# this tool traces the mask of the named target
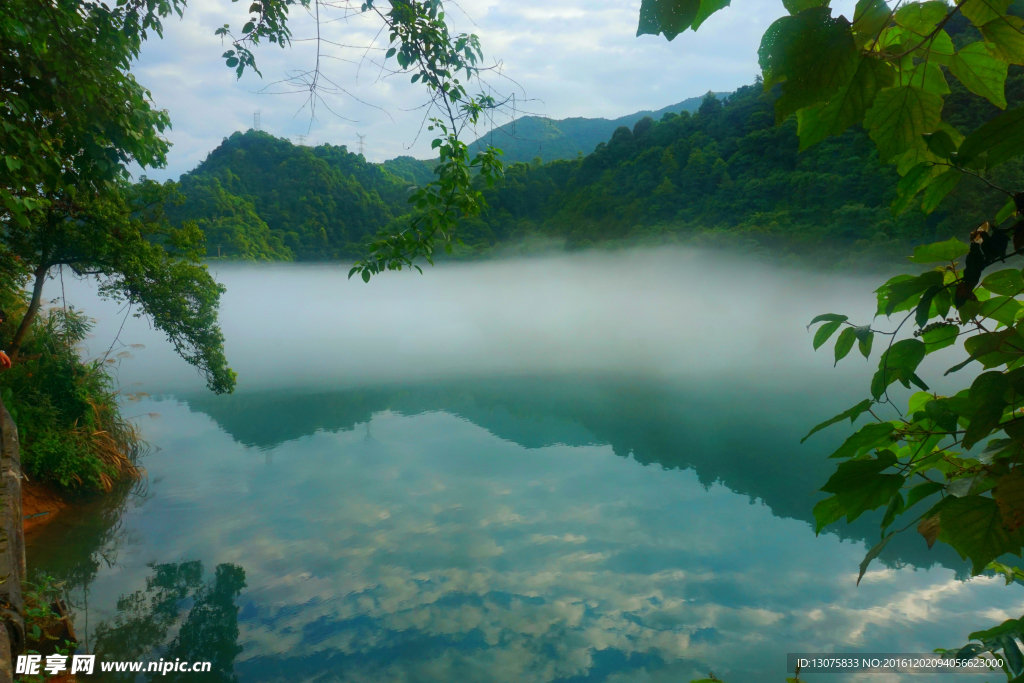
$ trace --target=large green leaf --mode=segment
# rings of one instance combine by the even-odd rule
[[[900,75],[900,85],[914,85],[922,88],[927,91],[940,95],[950,94],[950,88],[940,65],[935,62],[923,62],[910,69],[903,70]]]
[[[695,32],[704,22],[708,18],[714,13],[730,5],[730,0],[702,0],[700,8],[691,26]]]
[[[952,58],[956,51],[954,44],[950,36],[943,30],[941,30],[930,39],[932,40],[919,43],[915,41],[911,56],[944,65],[948,65],[950,59]]]
[[[907,339],[897,342],[884,353],[879,363],[879,368],[872,380],[871,387],[872,396],[877,400],[883,395],[887,387],[894,382],[899,381],[908,386],[912,383],[924,390],[929,389],[915,373],[917,367],[926,355],[926,345],[918,339]]]
[[[1013,0],[967,0],[960,8],[961,13],[969,19],[973,24],[979,28],[1005,15],[1007,10],[1011,4]]]
[[[842,323],[838,321],[833,321],[822,325],[817,331],[814,337],[813,342],[814,349],[817,350],[821,346],[838,330]]]
[[[857,46],[861,47],[875,40],[879,33],[889,21],[891,12],[884,0],[858,0],[855,8],[852,28]]]
[[[821,490],[828,493],[836,494],[839,503],[846,513],[848,522],[852,522],[866,511],[888,504],[891,498],[899,492],[905,480],[903,476],[896,474],[883,474],[882,471],[896,464],[896,458],[890,455],[874,459],[854,460],[840,464],[836,471]]]
[[[897,197],[890,207],[893,214],[897,215],[906,209],[921,190],[925,189],[940,169],[934,165],[926,162],[918,164],[909,170],[901,179],[896,188]]]
[[[892,444],[892,433],[895,429],[893,423],[869,423],[848,438],[830,457],[836,459],[853,457],[872,448]]]
[[[969,250],[969,246],[954,237],[946,241],[915,247],[913,256],[908,257],[911,262],[919,264],[926,264],[953,261],[967,254]]]
[[[868,552],[860,565],[857,584],[861,581],[869,565],[882,551],[894,536],[896,532],[894,532],[887,535],[882,541],[877,544]]]
[[[945,3],[940,0],[931,0],[927,2],[916,2],[903,5],[894,15],[894,19],[897,24],[913,32],[923,36],[931,31],[947,14],[949,10]]]
[[[794,16],[782,17],[772,24],[764,35],[758,53],[763,72],[765,89],[782,82],[782,94],[775,103],[777,121],[781,121],[791,114],[803,108],[826,102],[850,81],[857,68],[858,57],[849,22],[843,17],[832,17],[828,6],[805,10]]]
[[[668,40],[672,40],[679,34],[691,26],[697,16],[702,4],[702,0],[642,0],[637,31],[637,36],[648,34],[655,35],[662,33]]]
[[[935,327],[922,334],[921,339],[925,344],[928,353],[932,353],[940,349],[953,345],[958,337],[959,331],[959,327],[952,324]]]
[[[836,342],[834,350],[835,364],[844,358],[851,351],[856,340],[856,330],[852,327],[848,327],[841,333]]]
[[[1016,64],[1024,64],[1024,20],[1015,16],[1005,16],[988,23],[981,27],[981,32],[985,39],[990,44],[990,48],[994,56],[1006,62]]]
[[[959,414],[967,417],[970,422],[962,440],[962,447],[969,449],[986,437],[999,425],[1007,403],[1004,397],[1010,385],[1007,376],[1000,372],[987,372],[978,376],[971,385],[966,404],[959,399],[954,399],[949,402]]]
[[[809,9],[828,6],[830,0],[783,0],[784,7],[792,14],[796,14],[807,9]]]
[[[960,164],[970,165],[982,155],[987,154],[985,166],[991,168],[1013,157],[1024,153],[1024,107],[1010,110],[981,126],[964,140],[958,151],[957,157]]]
[[[1019,537],[1012,536],[1003,525],[1001,515],[996,501],[991,498],[973,495],[952,500],[945,505],[941,512],[941,527],[948,541],[962,556],[968,557],[972,560],[974,576],[980,574],[991,561],[1006,553],[1020,553],[1021,543]]]
[[[915,86],[898,86],[881,90],[877,95],[872,107],[866,112],[864,123],[878,147],[881,160],[885,163],[889,163],[907,150],[917,146],[924,146],[922,136],[938,129],[941,118],[942,100],[940,96]]]
[[[1013,269],[1005,269],[989,274],[982,282],[982,287],[995,294],[1007,296],[1015,296],[1024,291],[1024,278],[1019,270]]]
[[[958,169],[950,169],[934,178],[926,188],[922,200],[922,210],[926,213],[930,213],[934,211],[945,197],[957,187],[963,175]]]
[[[916,277],[909,277],[886,285],[878,290],[879,309],[878,314],[889,316],[896,312],[910,309],[916,306],[923,293],[932,287],[941,286],[943,282],[943,272],[933,270]]]
[[[831,135],[839,135],[852,125],[862,121],[867,110],[871,107],[878,92],[894,83],[895,76],[892,67],[885,62],[872,56],[862,55],[857,58],[857,67],[851,72],[852,76],[827,103],[823,103],[798,111],[798,131],[800,138],[800,149],[804,150]]]
[[[821,430],[846,419],[850,420],[851,424],[862,414],[869,409],[874,402],[869,399],[865,399],[850,409],[823,422],[814,427],[801,441],[802,445],[809,437]]]
[[[816,521],[815,528],[816,535],[818,535],[823,528],[839,520],[846,514],[837,496],[832,496],[821,501],[814,506],[813,513]]]
[[[972,92],[987,99],[1000,108],[1004,110],[1006,106],[1005,91],[1005,82],[1008,70],[1008,64],[992,56],[983,42],[975,42],[959,50],[949,62],[949,70],[955,76]]]

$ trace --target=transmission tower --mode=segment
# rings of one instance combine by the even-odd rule
[[[298,139],[298,145],[303,147],[306,136],[306,135],[302,134],[295,135]]]
[[[365,135],[361,134],[356,134],[359,140],[358,145],[358,154],[365,156]]]
[[[256,110],[254,113],[254,131],[261,131],[261,110]]]

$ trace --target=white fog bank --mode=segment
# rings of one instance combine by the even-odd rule
[[[348,281],[346,266],[285,264],[259,265],[216,263],[210,270],[228,288],[220,310],[229,361],[239,375],[239,389],[283,387],[299,384],[331,386],[393,380],[468,375],[516,375],[566,372],[627,373],[661,376],[776,374],[832,373],[833,377],[869,371],[863,359],[853,358],[833,371],[830,347],[814,354],[806,325],[816,313],[839,312],[868,323],[875,307],[873,291],[883,278],[788,270],[718,252],[662,249],[442,265],[420,273],[387,273],[366,284],[357,278]],[[175,356],[166,341],[144,321],[128,317],[119,341],[146,345],[120,364],[120,382],[151,393],[202,387],[195,370]],[[65,280],[67,300],[99,320],[88,350],[91,355],[104,355],[125,317],[117,305],[97,300],[92,283]],[[50,281],[45,298],[60,297],[59,285]]]

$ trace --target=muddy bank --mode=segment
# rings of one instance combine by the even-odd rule
[[[55,520],[68,506],[68,502],[58,493],[43,484],[30,481],[22,481],[22,521],[27,544],[44,527]]]

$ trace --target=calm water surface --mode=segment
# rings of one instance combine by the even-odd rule
[[[228,288],[223,313],[228,355],[241,378],[235,395],[215,397],[144,323],[129,318],[120,342],[146,344],[121,364],[124,392],[147,392],[126,404],[154,448],[146,458],[148,484],[49,525],[29,548],[30,567],[68,581],[79,634],[104,659],[180,659],[213,661],[212,675],[177,674],[187,681],[516,682],[686,682],[712,672],[731,683],[782,681],[787,652],[923,652],[964,643],[967,633],[1024,612],[1022,593],[987,577],[964,582],[965,566],[956,556],[909,536],[891,547],[856,588],[857,565],[878,536],[877,515],[815,538],[811,510],[833,466],[824,459],[843,437],[843,428],[799,446],[808,427],[861,399],[872,367],[860,360],[833,370],[827,354],[813,355],[804,326],[812,315],[830,310],[870,315],[872,280],[807,274],[694,252],[642,252],[439,268],[420,278],[392,274],[367,285],[346,281],[344,269],[263,266],[214,268]],[[125,314],[77,284],[66,296],[100,319],[90,353],[104,353]]]

